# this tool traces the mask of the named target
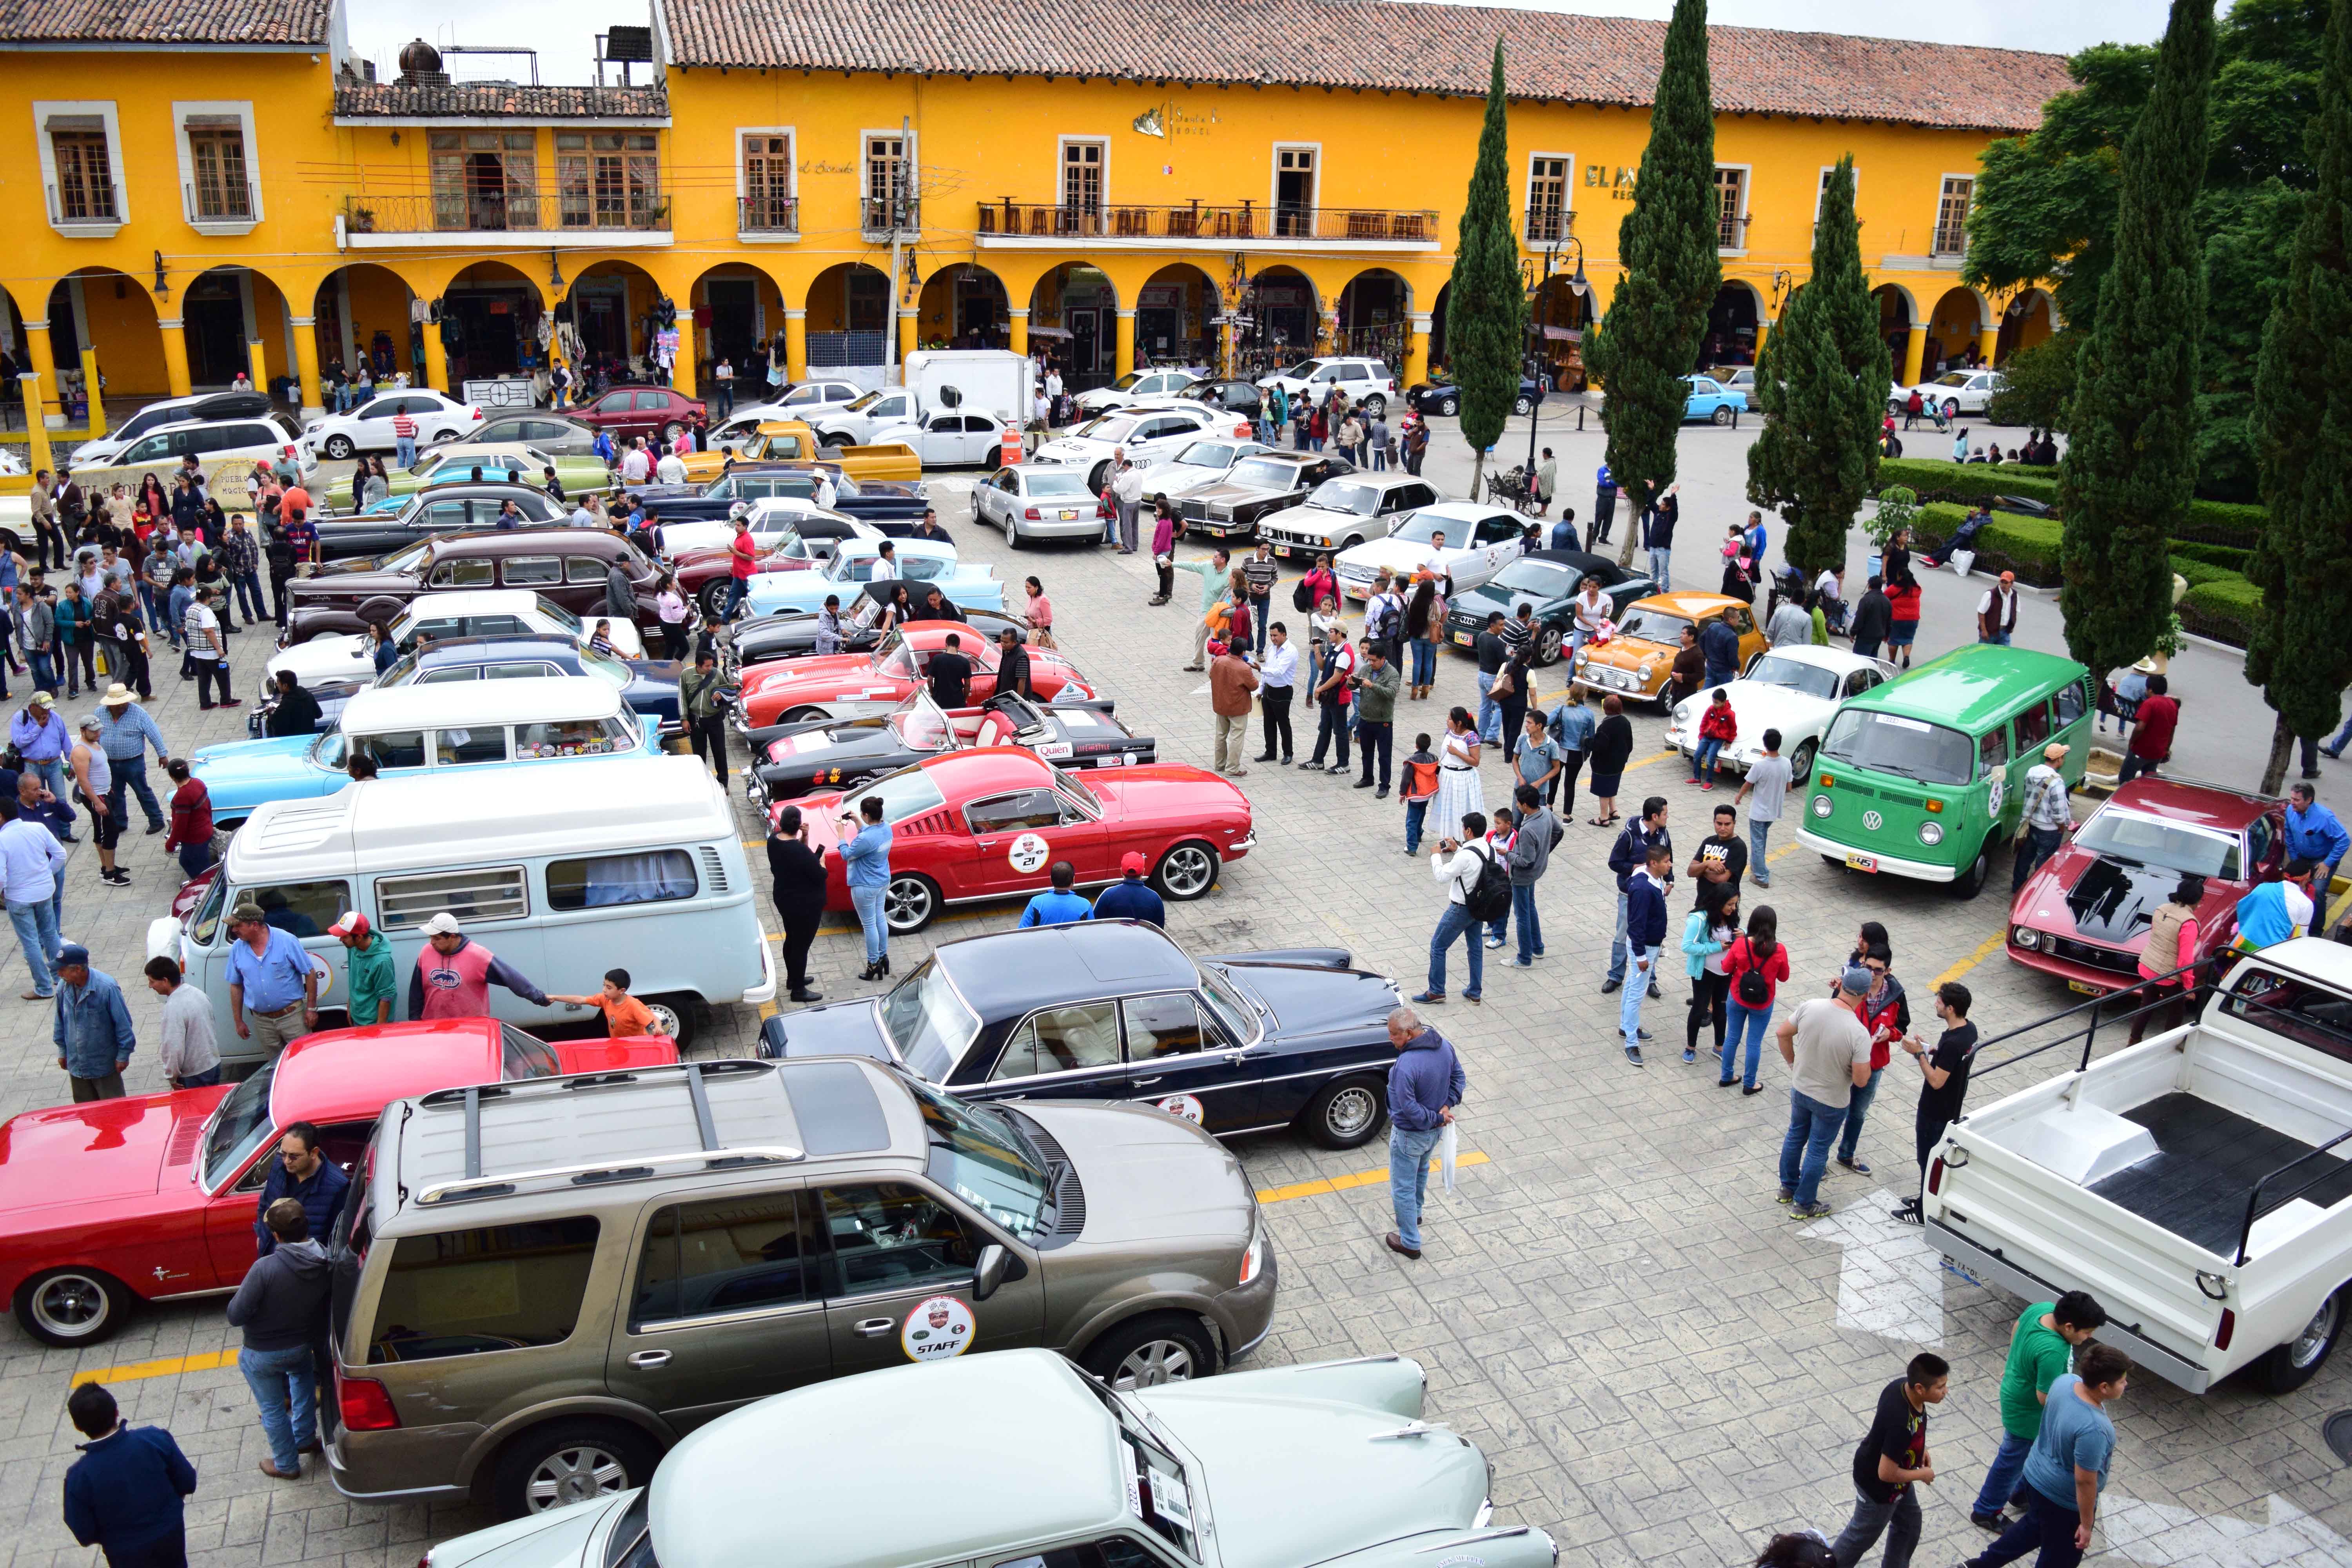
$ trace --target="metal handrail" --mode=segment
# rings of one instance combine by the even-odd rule
[[[984,236],[1044,237],[1076,235],[1217,242],[1238,239],[1294,238],[1304,240],[1430,242],[1439,237],[1439,214],[1433,209],[1408,210],[1263,205],[1246,200],[1237,205],[1209,205],[1195,201],[1177,207],[1123,204],[1019,202],[1008,197],[978,205],[976,227]]]
[[[799,226],[796,197],[766,196],[759,198],[739,198],[738,233],[797,233]]]
[[[2186,974],[2192,976],[2199,968],[2214,965],[2223,954],[2192,962],[2163,975],[2142,978],[2129,984],[1979,1042],[1976,1049],[1979,1057],[1989,1047],[2042,1029],[2053,1024],[2087,1011],[2091,1015],[2087,1026],[2079,1033],[2084,1046],[2076,1071],[2088,1068],[2097,1031],[2103,1022],[2111,1024],[2136,1018],[2177,998],[2154,993],[2154,989]],[[2070,1033],[2010,1058],[1973,1069],[1972,1078],[1979,1079],[1988,1073],[2026,1060],[2075,1040],[2077,1034]],[[2150,999],[2116,1016],[2102,1018],[2100,1009],[2122,997],[2142,992],[2151,992]],[[2183,999],[2201,1001],[2214,991],[2216,982],[2201,982],[2190,986]]]
[[[2258,1179],[2250,1192],[2246,1212],[2234,1258],[2235,1266],[2242,1267],[2248,1261],[2251,1231],[2260,1217],[2293,1201],[2312,1187],[2342,1174],[2342,1163],[2337,1163],[2337,1168],[2314,1176],[2265,1206],[2261,1205],[2262,1191],[2265,1184],[2352,1139],[2352,1131],[2347,1131]]]
[[[215,182],[224,204],[233,193],[242,194],[243,205],[237,211],[225,210],[209,214],[203,212],[196,184],[184,184],[184,205],[187,222],[194,223],[250,221],[257,204],[257,189],[250,181],[239,182]]]
[[[1528,244],[1543,244],[1568,238],[1574,233],[1575,212],[1571,209],[1532,205],[1525,212],[1524,238]]]

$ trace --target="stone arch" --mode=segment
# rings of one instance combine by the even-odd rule
[[[1108,269],[1089,260],[1069,260],[1052,265],[1034,281],[1028,300],[1030,342],[1065,369],[1066,386],[1073,393],[1107,384],[1116,376],[1121,296]]]
[[[847,375],[866,384],[879,384],[880,368],[888,363],[888,335],[896,331],[896,299],[888,271],[864,262],[842,262],[823,269],[810,281],[803,300],[807,370],[812,374],[844,374],[864,369],[871,375]]]
[[[1916,371],[1909,353],[1910,331],[1921,321],[1915,299],[1908,289],[1899,283],[1883,283],[1872,289],[1872,296],[1878,305],[1880,338],[1887,345],[1895,380],[1906,383],[1916,378]],[[1785,303],[1781,313],[1785,318],[1787,307]],[[1793,303],[1794,289],[1789,300]]]
[[[1433,304],[1429,334],[1428,368],[1433,374],[1447,366],[1449,363],[1446,335],[1447,315],[1451,285],[1450,280],[1439,288]]]
[[[27,428],[20,375],[34,369],[26,318],[14,294],[4,286],[0,286],[0,429],[12,431]],[[54,389],[47,383],[55,378],[45,377],[41,391],[45,396]]]
[[[364,358],[374,379],[405,373],[416,385],[425,379],[411,311],[416,294],[407,279],[388,265],[359,261],[336,268],[321,279],[312,294],[310,313],[320,368],[328,374],[340,366],[348,375]]]
[[[939,266],[922,282],[918,302],[917,338],[923,346],[997,350],[1008,346],[1011,325],[1011,298],[1003,279],[993,269],[969,259]]]
[[[1321,291],[1304,268],[1278,262],[1262,268],[1250,277],[1243,304],[1244,325],[1237,350],[1237,374],[1252,378],[1278,370],[1317,353],[1324,341]]]
[[[2053,335],[2059,328],[2054,296],[2038,286],[2029,286],[2014,293],[2002,309],[1994,363],[2004,365],[2018,350],[2036,346]]]
[[[1923,375],[1966,362],[1971,354],[1980,353],[1980,338],[1994,327],[1996,318],[1983,294],[1970,287],[1956,285],[1946,289],[1925,319],[1929,334]]]
[[[691,355],[697,395],[711,403],[714,419],[724,405],[760,401],[764,393],[770,342],[786,335],[786,296],[782,280],[751,260],[732,260],[709,267],[691,281],[678,303],[681,355]],[[732,371],[731,381],[722,384],[714,374],[722,358]]]
[[[1410,281],[1399,273],[1387,268],[1370,268],[1356,273],[1340,289],[1335,306],[1336,330],[1331,347],[1339,353],[1382,359],[1393,374],[1402,371],[1410,343],[1413,296]]]
[[[57,280],[41,301],[39,320],[46,320],[48,358],[52,370],[41,388],[44,404],[62,414],[70,426],[87,421],[82,348],[92,347],[100,372],[101,401],[123,412],[143,402],[190,390],[165,339],[163,310],[143,280],[110,268],[84,268]],[[26,324],[34,368],[40,368],[41,346],[30,339],[41,330]]]
[[[1221,286],[1205,268],[1187,261],[1159,267],[1136,289],[1135,339],[1139,369],[1147,363],[1217,365],[1220,362],[1220,332],[1216,318],[1224,312]]]
[[[626,256],[582,260],[555,310],[559,323],[565,319],[565,306],[587,370],[611,380],[677,384],[682,389],[691,385],[690,304],[640,261]],[[658,365],[656,303],[666,299],[676,308],[679,338],[675,371],[666,374]]]
[[[1706,333],[1701,344],[1700,366],[1752,364],[1769,316],[1767,303],[1760,290],[1748,279],[1727,277],[1709,310]]]

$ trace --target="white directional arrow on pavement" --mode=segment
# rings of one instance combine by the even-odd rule
[[[1891,1215],[1899,1195],[1883,1187],[1866,1197],[1845,1202],[1830,1215],[1807,1226],[1800,1235],[1807,1239],[1838,1241],[1843,1247],[1836,1323],[1909,1344],[1933,1346],[1942,1343],[1944,1258],[1925,1238],[1921,1228],[1898,1222]]]
[[[2268,1497],[2269,1522],[2263,1523],[2110,1494],[2098,1512],[2098,1546],[2145,1568],[2258,1568],[2303,1563],[2338,1564],[2352,1560],[2352,1542],[2277,1494]]]

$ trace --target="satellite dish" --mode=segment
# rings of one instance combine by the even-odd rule
[[[959,388],[952,385],[940,387],[938,394],[938,400],[942,407],[952,409],[961,405],[961,395]]]

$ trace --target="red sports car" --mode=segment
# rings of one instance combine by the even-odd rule
[[[2221,951],[2235,936],[2234,906],[2254,885],[2278,878],[2284,860],[2283,801],[2197,784],[2143,777],[2122,786],[2069,834],[2057,853],[2034,871],[2013,902],[2006,950],[2012,960],[2065,979],[2075,990],[2096,994],[2133,984],[2152,915],[2188,873],[2205,877],[2205,894],[2199,910],[2200,959]]]
[[[738,729],[747,731],[778,723],[822,718],[856,718],[888,714],[927,683],[930,658],[945,648],[949,635],[960,637],[959,652],[973,666],[965,706],[981,706],[995,694],[998,648],[985,634],[966,624],[944,621],[909,622],[872,651],[795,658],[744,669],[734,717]],[[1033,694],[1048,703],[1062,698],[1091,699],[1096,693],[1060,653],[1032,647],[1028,650]]]
[[[0,1125],[0,1280],[26,1332],[47,1345],[75,1347],[100,1342],[120,1331],[135,1302],[224,1294],[236,1287],[256,1258],[257,1204],[282,1128],[305,1120],[320,1128],[324,1151],[348,1172],[360,1156],[386,1102],[446,1088],[676,1063],[676,1043],[656,1037],[548,1043],[489,1018],[383,1025],[318,1033],[296,1041],[242,1083],[131,1097],[25,1112]]]
[[[1049,888],[1052,864],[1068,859],[1081,887],[1119,880],[1122,858],[1130,851],[1144,854],[1156,886],[1170,900],[1196,900],[1210,890],[1221,866],[1255,847],[1251,805],[1238,787],[1214,773],[1182,764],[1154,764],[1077,776],[1062,773],[1026,747],[996,747],[932,758],[844,795],[813,795],[798,800],[814,848],[837,848],[841,814],[868,796],[880,796],[893,835],[886,917],[894,934],[920,931],[948,903],[1024,897]],[[842,859],[827,855],[829,910],[852,910]]]

